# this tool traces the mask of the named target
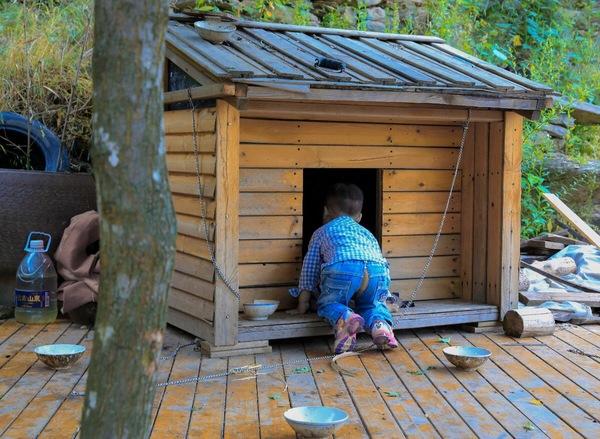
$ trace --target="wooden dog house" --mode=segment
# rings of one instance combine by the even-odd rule
[[[551,89],[456,50],[438,38],[364,32],[239,21],[228,42],[221,45],[201,39],[186,18],[170,21],[167,37],[165,96],[165,130],[171,189],[178,222],[177,255],[169,301],[169,323],[205,340],[205,347],[217,355],[268,349],[268,340],[331,333],[329,326],[314,314],[291,316],[281,311],[296,306],[287,289],[297,283],[304,247],[321,213],[320,198],[325,184],[341,179],[362,185],[366,197],[365,216],[391,265],[392,289],[407,299],[416,283],[438,228],[455,165],[464,122],[469,114],[471,119],[458,182],[441,240],[415,307],[394,322],[397,328],[420,327],[497,320],[517,305],[519,258],[522,117],[533,117],[549,104]],[[241,292],[241,304],[256,298],[280,299],[280,310],[265,322],[244,320],[238,300],[216,274],[208,251],[198,195],[189,95],[194,99],[200,170],[208,224],[208,239],[214,244],[216,262]],[[345,69],[337,71],[315,66],[315,60],[324,57],[344,62]]]

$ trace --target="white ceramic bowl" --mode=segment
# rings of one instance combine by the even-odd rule
[[[288,423],[300,437],[309,438],[326,438],[333,434],[336,430],[348,420],[348,416],[346,412],[340,409],[332,407],[316,406],[305,406],[289,409],[284,413],[284,417]]]
[[[73,344],[50,344],[36,347],[34,350],[39,360],[41,361],[49,367],[55,369],[66,369],[73,365],[83,354],[86,349],[84,346]]]
[[[220,44],[228,40],[230,35],[236,30],[236,26],[233,24],[216,21],[212,21],[196,21],[194,24],[195,29],[202,38],[208,41],[215,43]]]
[[[450,346],[443,349],[443,352],[447,359],[454,365],[459,368],[467,370],[474,370],[481,366],[491,356],[491,352],[487,349],[470,346]]]
[[[261,300],[257,299],[250,303],[243,304],[244,313],[246,319],[251,320],[267,320],[268,316],[269,316],[275,312],[279,305],[279,301],[275,300]]]

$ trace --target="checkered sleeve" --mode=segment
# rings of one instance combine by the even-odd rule
[[[319,284],[322,261],[321,252],[321,236],[315,234],[311,239],[308,248],[308,250],[304,258],[299,284],[299,291],[305,290],[317,293]]]

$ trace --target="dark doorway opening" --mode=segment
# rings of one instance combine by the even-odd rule
[[[323,210],[326,192],[329,186],[336,183],[356,184],[363,192],[364,198],[361,225],[368,229],[381,243],[381,172],[377,169],[304,169],[303,174],[303,255],[306,253],[310,239],[315,230],[322,225]]]

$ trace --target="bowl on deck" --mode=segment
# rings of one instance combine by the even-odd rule
[[[348,420],[348,416],[346,412],[338,408],[321,406],[306,406],[289,409],[284,413],[284,417],[288,423],[300,437],[307,438],[326,438],[333,434],[338,428]]]
[[[194,23],[194,26],[199,35],[204,39],[213,43],[220,44],[228,40],[230,35],[236,30],[236,26],[231,23],[227,23],[211,20],[205,21],[198,21]]]
[[[49,367],[53,369],[66,369],[70,367],[82,356],[86,349],[84,346],[73,344],[50,344],[36,347],[34,350],[39,360],[41,361]]]
[[[244,314],[246,319],[251,320],[267,320],[268,316],[269,316],[275,312],[279,305],[279,301],[275,300],[264,300],[256,299],[251,303],[243,304]]]
[[[474,370],[481,366],[491,356],[491,352],[487,349],[470,346],[450,346],[443,349],[443,353],[450,362],[457,367],[466,370]]]

